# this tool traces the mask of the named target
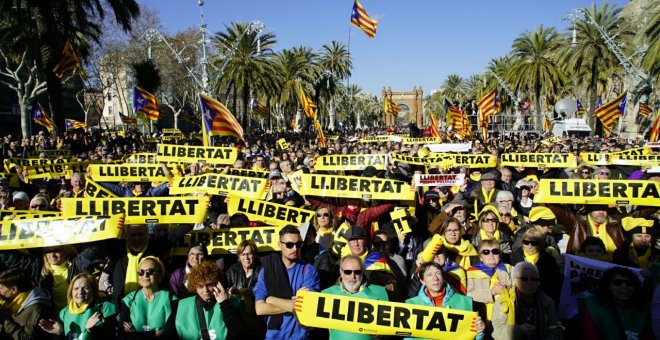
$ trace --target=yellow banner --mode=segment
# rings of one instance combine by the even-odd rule
[[[211,195],[221,195],[225,196],[230,194],[243,197],[259,199],[264,197],[268,191],[269,181],[263,178],[257,178],[243,177],[237,176],[208,173],[203,175],[180,177],[176,178],[170,186],[169,190],[170,194],[182,194],[205,193]]]
[[[269,171],[253,170],[248,169],[244,169],[230,168],[226,174],[234,176],[248,177],[257,178],[262,178],[267,179],[269,176]]]
[[[63,177],[70,178],[72,173],[76,172],[85,173],[88,163],[60,163],[58,164],[43,165],[24,167],[23,170],[27,172],[26,179],[58,179]]]
[[[260,252],[275,251],[279,251],[279,232],[283,227],[271,226],[264,226],[260,227],[236,227],[228,229],[209,229],[192,231],[185,236],[183,241],[178,243],[172,255],[186,255],[190,246],[200,244],[206,244],[207,248],[208,254],[213,255],[221,254],[236,253],[238,244],[245,240],[253,240],[256,244]]]
[[[298,321],[303,325],[309,327],[326,328],[374,336],[385,336],[389,335],[422,338],[462,340],[463,339],[475,339],[476,331],[472,330],[472,324],[477,316],[477,312],[393,302],[314,292],[303,290],[296,291],[297,300],[294,307]]]
[[[651,166],[660,166],[660,154],[651,154],[649,155],[615,155],[611,156],[609,162],[613,165],[638,166],[642,166],[646,165]]]
[[[154,153],[133,153],[127,158],[126,158],[125,162],[129,164],[157,164],[157,155]]]
[[[86,180],[85,193],[85,197],[90,198],[102,198],[106,197],[110,198],[117,197],[114,193],[107,189],[103,187],[91,179],[92,178],[87,177]]]
[[[409,223],[412,218],[410,212],[406,209],[398,209],[390,212],[390,216],[395,230],[398,235],[406,234],[412,231]]]
[[[454,167],[453,155],[447,154],[436,154],[430,155],[426,157],[408,156],[403,155],[395,153],[389,153],[390,161],[417,165],[438,166],[444,169]]]
[[[70,244],[84,243],[120,237],[124,222],[122,214],[110,217],[64,218],[45,218],[7,221],[2,222],[0,230],[0,249],[18,249],[48,247]]]
[[[56,211],[43,211],[21,210],[0,210],[0,220],[26,219],[40,218],[47,217],[53,217],[60,216],[60,213]]]
[[[174,135],[164,135],[161,137],[161,141],[166,142],[164,141],[169,141],[182,139],[185,137],[182,135],[172,134]]]
[[[161,133],[165,135],[166,134],[182,134],[182,133],[179,129],[173,128],[165,128],[161,130]]]
[[[642,180],[592,180],[548,179],[541,179],[538,190],[534,198],[534,202],[541,203],[582,204],[607,204],[657,206],[660,201],[660,183],[652,181]]]
[[[89,166],[89,171],[88,175],[98,182],[167,182],[169,179],[163,168],[160,164],[93,164]]]
[[[17,166],[24,167],[44,165],[65,163],[69,161],[65,159],[49,159],[43,158],[45,159],[35,158],[12,158],[10,159],[5,159],[3,162],[5,172],[16,172],[12,170]]]
[[[401,138],[397,136],[388,135],[386,136],[380,136],[364,138],[360,138],[358,142],[365,143],[377,143],[393,141],[399,141],[403,138]]]
[[[203,162],[211,164],[232,165],[234,164],[238,156],[238,151],[236,148],[224,147],[214,147],[192,146],[165,144],[159,144],[157,152],[158,160],[159,162],[163,161],[170,162],[188,163]]]
[[[581,152],[579,155],[581,162],[585,164],[597,166],[602,166],[609,165],[609,161],[610,155],[603,153],[585,152]]]
[[[489,154],[443,154],[451,156],[454,162],[454,166],[464,166],[470,168],[487,168],[496,167],[498,159],[495,155]],[[430,157],[436,155],[435,153],[431,153]]]
[[[500,155],[500,166],[529,167],[538,167],[543,165],[547,168],[562,168],[577,167],[577,160],[575,155],[567,153],[563,154],[553,153],[504,153]]]
[[[293,176],[292,186],[302,195],[310,195],[323,197],[364,198],[364,195],[370,195],[371,199],[378,200],[414,200],[415,192],[407,183],[401,181],[395,180],[375,178],[365,178],[353,176],[343,176],[312,174],[305,174],[297,171]]]
[[[404,137],[401,141],[402,144],[425,144],[438,143],[442,143],[442,142],[441,138],[435,137],[431,137],[417,138]]]
[[[287,142],[284,138],[280,138],[282,139],[277,140],[278,145],[282,151],[287,151],[289,150],[289,146]]]
[[[123,213],[126,217],[125,224],[170,223],[200,223],[204,221],[206,215],[209,198],[205,196],[198,196],[194,197],[132,197],[110,198],[62,198],[62,215],[66,217],[103,216],[111,216]]]
[[[625,150],[613,152],[610,152],[607,154],[612,155],[650,155],[651,153],[651,148],[646,146],[645,147],[633,148]]]
[[[29,150],[27,153],[27,157],[30,158],[36,158],[40,157],[41,154],[44,153],[46,158],[56,158],[61,157],[68,158],[72,155],[70,150]]]
[[[362,170],[368,166],[372,166],[379,170],[384,170],[387,162],[387,154],[352,154],[350,155],[326,155],[318,157],[316,160],[315,170]]]
[[[228,200],[228,212],[231,216],[236,213],[242,213],[246,215],[250,221],[260,221],[271,225],[284,226],[291,224],[298,226],[304,222],[311,222],[315,213],[314,211],[302,209],[274,203],[235,196],[230,196]]]

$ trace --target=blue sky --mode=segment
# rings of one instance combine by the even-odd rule
[[[571,9],[590,6],[593,1],[568,0],[511,0],[499,1],[465,0],[411,0],[405,1],[383,0],[361,0],[362,5],[369,15],[379,21],[377,35],[371,40],[357,28],[349,24],[353,0],[206,0],[203,7],[205,18],[210,32],[222,31],[225,25],[235,21],[262,20],[277,37],[276,51],[302,45],[309,46],[317,50],[323,45],[334,40],[348,44],[350,27],[350,50],[353,60],[353,72],[350,82],[360,85],[363,91],[379,95],[382,87],[391,87],[393,91],[411,90],[413,86],[421,86],[426,96],[433,89],[438,89],[449,74],[455,73],[465,78],[483,72],[490,59],[507,55],[514,39],[526,30],[533,30],[540,25],[555,27],[562,33],[570,23],[562,20]],[[198,0],[137,0],[158,13],[162,23],[171,34],[200,24]],[[629,1],[611,0],[610,2],[622,7]],[[604,1],[595,1],[599,5]]]

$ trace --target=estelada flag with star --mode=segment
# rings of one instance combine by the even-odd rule
[[[231,136],[244,141],[243,133],[243,129],[231,112],[223,104],[209,96],[208,95],[200,94],[200,104],[202,112],[203,131],[209,136]]]

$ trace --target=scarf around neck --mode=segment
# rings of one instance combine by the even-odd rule
[[[133,254],[127,245],[127,253],[128,263],[126,273],[125,284],[124,289],[124,293],[128,293],[134,291],[139,287],[138,282],[138,278],[137,273],[139,266],[139,262],[143,255],[146,250],[147,246],[145,245],[139,252],[138,254],[134,255]]]
[[[77,304],[73,299],[71,299],[68,305],[68,309],[71,314],[75,314],[78,315],[83,313],[87,310],[89,306],[89,302],[83,302],[79,307]]]

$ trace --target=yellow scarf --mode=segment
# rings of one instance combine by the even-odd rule
[[[147,247],[145,246],[137,255],[133,255],[127,245],[127,251],[128,263],[126,273],[125,283],[124,290],[124,294],[129,293],[139,288],[138,281],[137,270],[138,272],[139,262],[143,255]]]
[[[484,203],[486,204],[490,203],[492,199],[495,192],[495,188],[491,189],[490,193],[486,193],[485,189],[482,187],[481,186],[482,193],[484,197]]]
[[[460,244],[456,245],[451,244],[446,241],[443,236],[441,236],[442,242],[448,250],[459,253],[455,261],[458,264],[464,269],[467,270],[471,265],[470,257],[478,255],[475,249],[470,242],[460,238]]]
[[[327,236],[333,233],[335,231],[331,228],[318,228],[317,233],[322,236]]]
[[[73,299],[71,299],[68,305],[68,309],[71,314],[81,314],[85,312],[89,306],[89,302],[83,302],[79,307],[77,304]]]
[[[57,265],[50,265],[52,270],[53,282],[53,299],[55,307],[59,310],[60,309],[67,305],[67,291],[69,283],[68,278],[69,260],[62,263]]]
[[[12,301],[8,303],[3,303],[2,308],[10,312],[12,315],[17,313],[23,305],[27,298],[29,294],[29,292],[22,292],[17,295]]]
[[[523,253],[525,261],[531,264],[536,265],[540,256],[540,252],[538,252],[534,254],[527,254],[524,250]]]
[[[480,229],[479,231],[481,238],[481,240],[486,240],[491,239],[483,229]],[[500,239],[500,232],[499,230],[495,230],[494,234],[492,239],[499,241]]]
[[[605,248],[608,253],[613,253],[617,248],[617,247],[611,237],[608,233],[606,229],[607,222],[602,224],[597,229],[593,220],[590,215],[587,215],[587,220],[589,224],[591,229],[592,235],[598,237],[604,242]]]
[[[631,257],[633,260],[637,260],[637,264],[639,265],[639,268],[648,268],[649,264],[649,258],[651,254],[651,247],[648,247],[644,254],[640,256],[635,249],[633,244],[631,242],[630,247]]]

